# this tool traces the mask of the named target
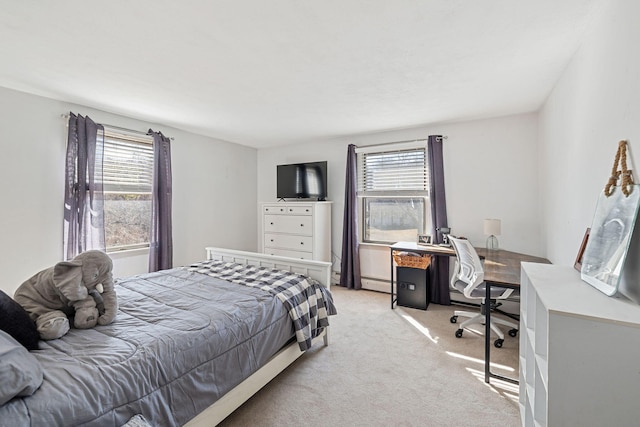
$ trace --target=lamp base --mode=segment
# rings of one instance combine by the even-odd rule
[[[487,238],[486,245],[487,250],[498,250],[499,248],[498,244],[498,240],[496,236],[492,235]]]

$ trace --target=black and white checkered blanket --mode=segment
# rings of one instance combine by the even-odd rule
[[[297,341],[301,350],[305,351],[311,348],[312,339],[318,336],[329,325],[328,316],[338,314],[329,291],[314,279],[295,273],[263,267],[233,263],[222,261],[211,260],[197,263],[186,268],[190,270],[231,282],[261,289],[277,297],[286,307],[293,322]]]

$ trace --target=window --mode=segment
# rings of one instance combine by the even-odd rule
[[[151,203],[153,168],[153,137],[144,135],[135,135],[121,131],[116,131],[105,126],[103,173],[104,209],[106,247],[108,252],[145,247],[149,246],[151,218]]]
[[[389,243],[400,241],[417,241],[417,234],[428,234],[431,229],[430,207],[428,193],[428,176],[426,150],[426,141],[422,140],[411,143],[399,143],[373,147],[362,147],[356,150],[358,158],[358,195],[361,200],[362,222],[362,242]]]

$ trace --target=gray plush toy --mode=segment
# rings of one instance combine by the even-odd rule
[[[100,251],[90,250],[80,254],[70,261],[63,261],[38,273],[23,283],[15,292],[14,298],[29,314],[36,323],[41,339],[48,340],[60,338],[68,332],[70,327],[68,317],[74,317],[74,327],[81,329],[91,328],[97,324],[104,325],[110,324],[115,319],[118,306],[112,275],[112,261],[108,255]]]

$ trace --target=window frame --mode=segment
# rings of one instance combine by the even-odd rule
[[[152,197],[154,164],[153,143],[153,137],[142,133],[104,125],[104,151],[103,172],[103,194],[143,194]],[[147,166],[144,170],[144,177],[137,176],[121,181],[114,179],[116,175],[121,174],[121,170],[110,173],[108,169],[114,165],[106,160],[109,154],[116,154],[113,150],[120,150],[126,152],[128,147],[133,151],[138,148],[138,154],[141,154],[142,160],[147,162]],[[107,232],[107,215],[105,211],[105,244],[107,253],[116,253],[129,250],[148,249],[150,245],[150,232],[146,237],[145,241],[139,243],[109,246]],[[137,166],[125,165],[124,170],[133,172]],[[149,227],[151,226],[151,212],[148,219]],[[110,203],[105,198],[104,204]]]
[[[429,191],[429,173],[428,162],[427,139],[407,141],[356,148],[357,162],[357,197],[360,210],[359,221],[359,239],[362,244],[378,244],[385,245],[394,243],[399,240],[388,241],[384,240],[377,240],[366,238],[368,229],[367,203],[372,199],[423,199],[422,233],[418,232],[413,240],[417,242],[417,234],[431,234],[431,223],[432,225]],[[391,184],[383,179],[383,189],[377,189],[374,180],[366,180],[366,157],[373,154],[390,155],[394,153],[413,152],[419,151],[423,152],[422,166],[419,173],[424,177],[420,180],[410,180],[409,188],[389,189]],[[397,185],[402,187],[402,183]]]

